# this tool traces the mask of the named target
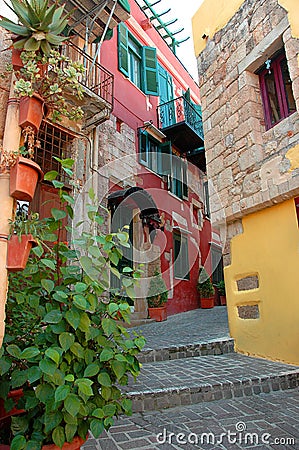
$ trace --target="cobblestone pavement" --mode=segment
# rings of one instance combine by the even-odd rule
[[[244,449],[248,450],[259,449],[273,449],[277,450],[292,449],[299,449],[299,390],[289,390],[285,391],[238,399],[222,400],[160,411],[137,413],[130,418],[123,418],[117,421],[108,433],[104,433],[98,440],[90,438],[81,450],[115,450],[182,449],[227,450]],[[162,433],[159,437],[159,444],[157,440],[158,433]],[[229,431],[236,434],[228,435]],[[212,433],[209,437],[205,433]],[[220,437],[223,432],[221,444]],[[188,442],[182,444],[182,440]]]
[[[180,346],[211,341],[229,337],[229,333],[226,307],[216,307],[212,309],[197,309],[183,313],[174,315],[168,317],[167,321],[161,322],[154,322],[134,328],[135,331],[140,331],[147,340],[145,349],[161,348],[173,346]]]

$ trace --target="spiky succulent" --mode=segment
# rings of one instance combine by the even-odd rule
[[[57,1],[51,6],[49,6],[49,0],[11,0],[11,6],[5,2],[8,7],[15,13],[18,18],[19,24],[15,23],[9,19],[1,17],[0,22],[0,26],[13,33],[18,36],[13,45],[17,49],[36,52],[39,51],[46,55],[54,48],[62,44],[67,38],[61,34],[66,27],[70,13],[65,16],[64,11],[65,4],[59,7]]]

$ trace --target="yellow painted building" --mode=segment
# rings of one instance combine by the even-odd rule
[[[299,27],[298,0],[279,0],[269,3],[257,0],[251,9],[248,0],[205,0],[193,17],[193,33],[195,53],[198,60],[203,114],[208,176],[218,197],[211,199],[212,219],[227,237],[227,244],[224,250],[225,278],[230,331],[238,352],[299,365],[299,294],[298,285],[299,263],[299,213],[295,211],[299,192],[299,88]],[[281,77],[279,64],[284,67],[285,79],[276,87],[287,106],[284,113],[278,99],[272,97],[276,74]],[[223,211],[226,218],[225,224],[219,220],[219,210]]]

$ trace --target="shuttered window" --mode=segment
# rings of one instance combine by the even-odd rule
[[[159,94],[158,83],[158,67],[156,49],[151,47],[143,46],[129,33],[127,28],[122,22],[118,26],[118,66],[120,71],[126,76],[139,88],[146,94],[158,96]]]

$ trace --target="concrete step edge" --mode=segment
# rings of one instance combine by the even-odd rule
[[[140,412],[165,409],[169,408],[219,400],[251,396],[278,391],[293,389],[299,386],[299,369],[288,372],[284,372],[278,375],[267,375],[259,377],[249,378],[245,378],[241,380],[227,381],[212,384],[204,383],[190,387],[183,386],[160,389],[159,388],[145,391],[135,391],[127,392],[127,397],[133,401],[133,412]]]
[[[149,363],[153,362],[179,359],[193,357],[212,355],[220,355],[230,353],[234,353],[234,339],[224,337],[224,338],[213,340],[206,342],[202,342],[189,344],[178,346],[172,346],[161,348],[154,349],[148,348],[142,351],[138,358],[141,363]]]

